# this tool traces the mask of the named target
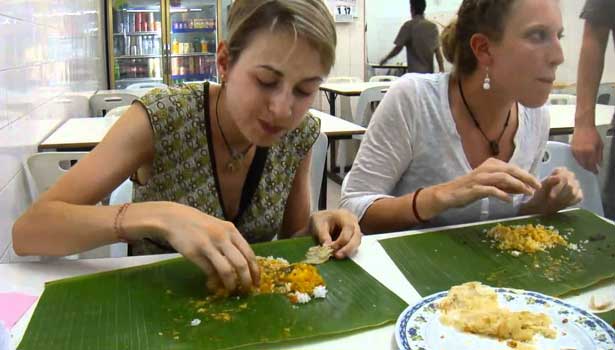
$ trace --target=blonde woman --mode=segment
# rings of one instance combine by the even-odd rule
[[[259,283],[259,274],[254,254],[248,243],[271,240],[277,233],[279,239],[310,232],[322,243],[332,245],[337,258],[348,257],[360,244],[361,236],[355,216],[342,210],[315,213],[310,219],[309,186],[310,149],[319,134],[319,121],[305,114],[334,61],[336,38],[334,23],[322,0],[238,0],[233,3],[228,20],[228,38],[219,44],[217,65],[222,85],[210,83],[155,90],[132,105],[98,146],[35,203],[13,226],[13,243],[16,253],[24,255],[67,255],[123,240],[131,242],[133,254],[145,254],[178,251],[208,274],[208,287],[214,289],[222,285],[230,291],[245,290]],[[111,191],[130,175],[134,175],[135,189],[133,205],[100,207],[93,205]]]
[[[418,226],[439,226],[535,213],[551,213],[581,201],[582,194],[574,174],[562,167],[541,182],[535,177],[549,134],[549,115],[544,105],[551,90],[557,67],[564,61],[560,40],[563,29],[558,0],[463,0],[456,20],[443,31],[443,48],[446,58],[454,64],[454,74],[408,74],[401,78],[391,87],[376,111],[342,191],[342,207],[350,209],[359,216],[363,233],[400,230]]]

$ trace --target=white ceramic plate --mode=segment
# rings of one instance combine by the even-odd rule
[[[615,331],[605,322],[589,312],[569,304],[561,300],[538,293],[497,287],[498,303],[512,311],[519,311],[523,310],[546,313],[551,319],[557,334],[556,339],[548,339],[539,335],[535,336],[533,345],[540,349],[611,350],[615,350]],[[442,298],[446,297],[448,292],[441,292],[424,298],[416,304],[407,308],[398,318],[395,329],[395,335],[398,347],[404,350],[439,350],[443,349],[470,350],[489,350],[510,349],[505,342],[482,336],[460,332],[453,328],[442,324],[439,320],[440,314],[436,307]]]

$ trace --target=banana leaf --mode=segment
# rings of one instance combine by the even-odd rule
[[[301,339],[318,339],[392,323],[407,305],[400,299],[350,260],[332,261],[317,266],[326,282],[329,293],[325,299],[316,299],[307,304],[293,305],[284,295],[260,295],[207,300],[204,275],[193,265],[182,258],[178,258],[148,265],[55,281],[47,284],[18,349],[70,350],[97,349],[103,350],[208,349],[235,349],[282,342],[295,342]],[[310,237],[253,245],[256,255],[282,257],[292,262],[301,260],[309,247],[315,243]],[[190,325],[195,318],[202,322],[196,326]]]
[[[578,244],[579,251],[558,247],[545,252],[530,254],[523,254],[517,257],[493,247],[485,232],[496,224],[495,223],[475,225],[409,236],[387,239],[379,242],[405,276],[422,296],[449,289],[453,286],[470,281],[478,281],[496,287],[505,287],[536,291],[554,296],[562,296],[580,291],[604,281],[612,280],[615,275],[615,226],[606,222],[590,212],[583,210],[574,210],[547,216],[507,221],[507,225],[532,223],[555,227],[561,232],[571,232],[568,242]]]

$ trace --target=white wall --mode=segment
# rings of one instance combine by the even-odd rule
[[[63,120],[86,113],[82,106],[76,109],[77,101],[69,95],[72,91],[93,90],[104,87],[105,62],[100,35],[102,1],[98,0],[2,0],[0,8],[0,263],[9,262],[16,259],[11,247],[11,231],[14,220],[32,203],[22,164],[29,155],[37,151],[37,145]]]
[[[576,82],[577,70],[580,52],[583,30],[584,20],[580,19],[579,17],[585,2],[580,0],[561,0],[560,4],[562,11],[565,37],[562,41],[562,45],[564,52],[565,61],[558,70],[557,81],[568,83],[572,83]],[[612,33],[607,48],[605,65],[602,80],[604,82],[615,82],[615,51],[613,46]]]

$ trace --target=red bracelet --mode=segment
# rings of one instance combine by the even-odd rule
[[[427,223],[428,221],[422,219],[419,214],[417,208],[416,204],[418,195],[423,189],[422,187],[420,188],[418,188],[414,193],[412,201],[412,209],[414,216],[420,224],[421,223]]]
[[[116,234],[117,239],[122,242],[127,243],[128,243],[128,240],[127,240],[125,231],[123,230],[122,223],[123,218],[128,207],[131,203],[124,203],[124,204],[120,206],[116,215],[114,222],[114,230]]]

